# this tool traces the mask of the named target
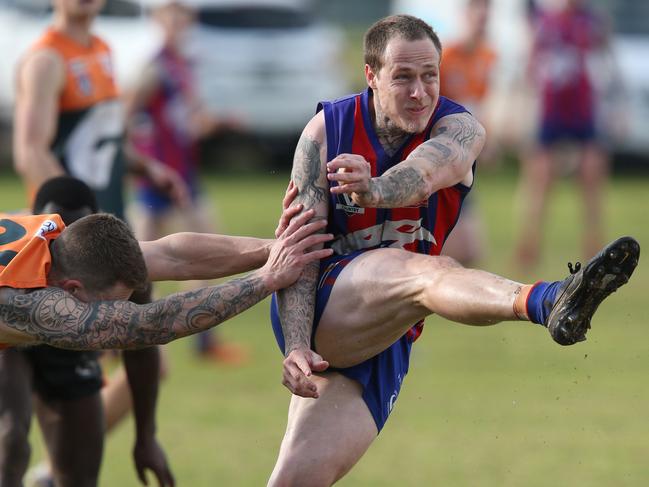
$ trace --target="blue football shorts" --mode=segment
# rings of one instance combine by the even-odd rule
[[[541,145],[545,146],[549,146],[562,141],[583,143],[595,140],[597,135],[596,132],[594,120],[590,120],[572,121],[568,122],[559,120],[554,120],[549,118],[542,121],[539,130],[538,139]]]
[[[404,379],[408,371],[412,339],[405,335],[384,351],[373,357],[357,365],[346,368],[331,368],[327,370],[339,372],[343,375],[360,383],[363,389],[363,398],[372,415],[379,433],[383,427],[394,406]],[[360,250],[343,256],[334,256],[321,260],[319,279],[317,290],[313,332],[312,333],[311,345],[314,350],[314,335],[337,278],[345,266],[364,251]],[[271,305],[271,320],[274,333],[280,349],[284,352],[285,348],[285,343],[278,312],[276,295],[273,295]]]
[[[174,205],[174,203],[169,196],[158,189],[149,185],[143,185],[136,190],[136,198],[141,205],[152,215],[158,216],[172,209]],[[192,203],[195,203],[197,199],[199,190],[197,183],[193,181],[185,181],[189,189],[189,193]]]

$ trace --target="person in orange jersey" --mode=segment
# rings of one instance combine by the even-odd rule
[[[489,18],[490,0],[468,0],[464,12],[465,27],[462,36],[455,42],[446,44],[442,52],[440,86],[440,94],[459,103],[469,110],[483,125],[487,126],[486,104],[497,59],[497,54],[487,41],[487,27]],[[445,244],[443,254],[452,257],[465,266],[475,265],[483,256],[486,244],[482,222],[474,201],[474,195],[470,195],[465,200],[458,222]],[[494,161],[493,139],[487,139],[477,163]]]
[[[311,247],[328,239],[328,235],[310,235],[323,227],[324,223],[304,225],[312,213],[293,221],[278,240],[187,233],[171,235],[155,241],[138,243],[122,221],[107,214],[96,214],[83,217],[66,227],[59,214],[30,216],[0,215],[0,341],[5,346],[23,346],[43,343],[64,348],[84,350],[137,348],[163,343],[210,328],[253,305],[273,291],[294,281],[306,263],[330,255],[328,251],[306,251]],[[60,443],[47,443],[69,453],[57,465],[57,450],[52,455],[57,485],[97,485],[98,461],[91,456],[92,442],[98,441],[101,456],[102,433],[100,416],[98,436],[89,434],[97,429],[80,434],[76,452],[69,451],[76,437],[59,435]],[[242,278],[217,286],[179,294],[145,305],[113,300],[127,299],[135,289],[143,288],[149,280],[213,279],[251,270],[261,266],[260,270]],[[17,425],[13,436],[2,438],[2,472],[8,480],[1,485],[19,485],[30,453],[27,444],[13,442],[29,426],[24,421]],[[135,450],[137,471],[144,482],[144,470],[152,469],[160,485],[175,485],[162,451],[158,448],[154,457],[160,464],[143,463],[142,452]],[[21,384],[11,383],[16,377],[10,368],[0,378],[3,389]],[[0,352],[1,361],[15,356],[14,350]],[[65,209],[44,205],[42,211],[59,211],[65,215]],[[6,412],[13,404],[0,400],[0,409]],[[297,212],[287,209],[282,217],[285,221]],[[18,401],[16,395],[7,394],[0,399]],[[74,471],[66,470],[70,461],[76,463]],[[79,216],[86,205],[73,209]]]
[[[155,160],[144,157],[125,145],[123,113],[114,76],[110,47],[91,31],[93,21],[104,4],[104,0],[53,0],[54,13],[52,23],[25,53],[17,67],[13,149],[15,167],[25,183],[30,199],[43,182],[52,177],[68,174],[84,181],[94,191],[101,210],[123,218],[123,180],[126,170],[145,174],[157,185],[164,188],[180,201],[187,200],[187,190],[179,176]],[[154,348],[127,352],[123,357],[135,403],[139,465],[151,467],[162,476],[167,467],[162,452],[153,437],[160,353]],[[84,452],[95,451],[95,458],[101,457],[101,444],[94,449],[88,448]],[[94,485],[92,479],[79,484],[71,478],[70,485]],[[145,301],[149,297],[143,292],[134,299]],[[84,473],[82,478],[92,478],[92,474]],[[59,353],[50,351],[50,356]]]

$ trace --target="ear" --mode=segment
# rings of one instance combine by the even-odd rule
[[[374,90],[376,90],[376,80],[377,76],[376,75],[372,69],[367,63],[365,66],[365,75],[368,86]]]
[[[84,291],[84,287],[80,280],[72,279],[64,279],[57,284],[57,287],[60,287],[66,291],[76,297],[79,293]]]

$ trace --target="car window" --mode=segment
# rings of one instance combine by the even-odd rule
[[[101,12],[101,15],[116,17],[134,17],[142,15],[142,10],[138,3],[127,0],[108,0]]]
[[[596,3],[602,11],[608,13],[611,17],[614,31],[621,34],[644,35],[649,35],[649,22],[646,21],[649,17],[649,2],[645,1],[629,0],[597,0]]]
[[[278,7],[227,7],[221,8],[207,7],[199,10],[198,21],[203,25],[211,27],[225,28],[276,29],[300,28],[309,26],[312,22],[312,15],[307,11]]]
[[[11,7],[27,13],[34,13],[38,14],[42,13],[46,13],[51,10],[50,0],[0,0],[0,5],[4,7],[5,6]]]
[[[105,5],[101,11],[101,15],[115,17],[136,17],[142,15],[142,9],[136,1],[128,0],[107,0]],[[26,13],[35,14],[44,14],[52,11],[51,0],[0,0],[0,6],[10,6]]]

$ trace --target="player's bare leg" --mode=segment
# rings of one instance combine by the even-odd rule
[[[336,372],[327,372],[311,376],[321,396],[316,400],[293,395],[290,403],[287,427],[276,464],[268,484],[273,487],[293,486],[307,486],[311,487],[330,486],[345,475],[360,459],[377,435],[377,427],[368,408],[362,398],[362,389],[359,383]]]
[[[21,351],[14,349],[7,349],[0,352],[0,407],[0,485],[4,487],[22,487],[22,479],[29,463],[30,454],[29,433],[32,411],[32,366]]]
[[[524,285],[484,271],[463,268],[449,257],[432,257],[396,249],[379,249],[367,252],[352,260],[342,271],[337,279],[315,334],[315,349],[334,367],[349,367],[376,355],[400,338],[415,323],[433,312],[455,322],[474,325],[491,325],[505,320],[526,319],[547,326],[553,339],[563,345],[570,345],[585,339],[592,315],[603,300],[627,282],[638,263],[640,246],[632,237],[623,237],[608,245],[586,265],[571,270],[571,275],[560,281],[538,283],[534,286]]]
[[[603,242],[603,203],[605,186],[608,175],[608,161],[603,149],[595,143],[591,142],[584,145],[581,149],[581,159],[579,169],[579,176],[580,188],[584,205],[584,231],[583,254],[587,259],[596,254]]]
[[[80,486],[93,487],[97,485],[104,443],[104,427],[101,397],[98,392],[89,396],[71,400],[44,400],[37,397],[36,402],[36,411],[52,465],[52,473],[57,486],[65,487]]]
[[[426,256],[398,249],[377,249],[360,255],[348,264],[338,277],[316,332],[315,340],[316,350],[334,366],[343,367],[354,365],[381,352],[403,335],[414,324],[433,312],[456,322],[477,325],[491,325],[503,320],[515,319],[513,304],[523,285],[483,271],[463,268],[451,258]]]
[[[527,270],[533,268],[538,262],[540,254],[541,243],[543,235],[542,231],[548,196],[554,179],[553,152],[550,148],[539,147],[529,157],[522,160],[521,174],[518,192],[518,203],[520,207],[520,235],[516,251],[517,265]]]

